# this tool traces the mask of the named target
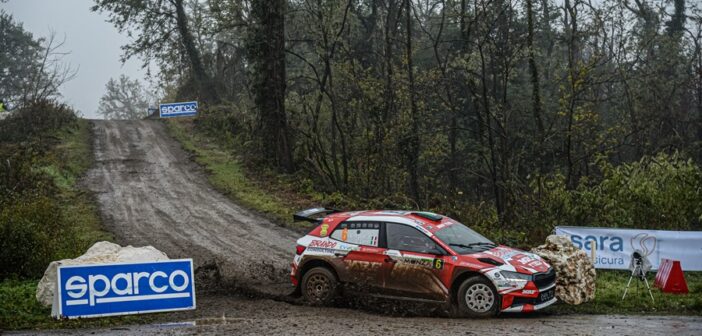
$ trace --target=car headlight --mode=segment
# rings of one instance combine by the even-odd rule
[[[530,281],[532,280],[532,276],[527,274],[517,273],[519,272],[505,271],[500,271],[500,273],[505,280],[512,281]]]

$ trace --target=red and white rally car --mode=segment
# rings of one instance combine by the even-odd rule
[[[298,290],[309,303],[319,305],[330,303],[340,292],[341,288],[360,289],[373,295],[449,303],[460,316],[482,317],[495,315],[501,312],[531,312],[555,303],[555,271],[540,256],[504,246],[499,246],[466,226],[450,218],[427,212],[399,211],[372,211],[336,212],[322,207],[303,211],[295,215],[295,219],[320,223],[312,231],[297,241],[296,254],[292,263],[291,280]]]

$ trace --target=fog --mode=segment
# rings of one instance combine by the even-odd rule
[[[127,42],[128,38],[120,34],[110,23],[105,22],[107,16],[89,11],[93,0],[11,0],[0,5],[4,10],[12,15],[16,21],[23,23],[24,28],[36,36],[47,36],[54,30],[59,41],[65,38],[64,51],[71,52],[63,59],[79,70],[77,76],[60,88],[64,101],[78,110],[87,118],[101,118],[97,113],[99,100],[103,93],[105,85],[110,78],[125,74],[133,78],[144,79],[146,70],[141,68],[141,60],[133,59],[122,65],[120,59],[121,53],[120,46]]]

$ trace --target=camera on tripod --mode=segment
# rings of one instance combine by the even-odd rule
[[[651,270],[652,266],[650,262],[643,252],[639,250],[635,250],[632,254],[629,269],[631,272],[631,274],[624,292],[622,299],[623,300],[626,296],[632,280],[633,278],[637,278],[639,281],[643,281],[645,284],[651,299],[655,302],[649,285],[646,278],[646,273]]]

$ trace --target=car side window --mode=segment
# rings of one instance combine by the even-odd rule
[[[442,250],[436,243],[423,233],[416,229],[408,225],[392,223],[386,223],[387,244],[387,248],[397,250],[440,255],[438,254],[443,254]]]
[[[330,237],[336,240],[352,244],[363,245],[367,246],[378,247],[380,232],[380,223],[374,222],[342,222],[333,232]]]

